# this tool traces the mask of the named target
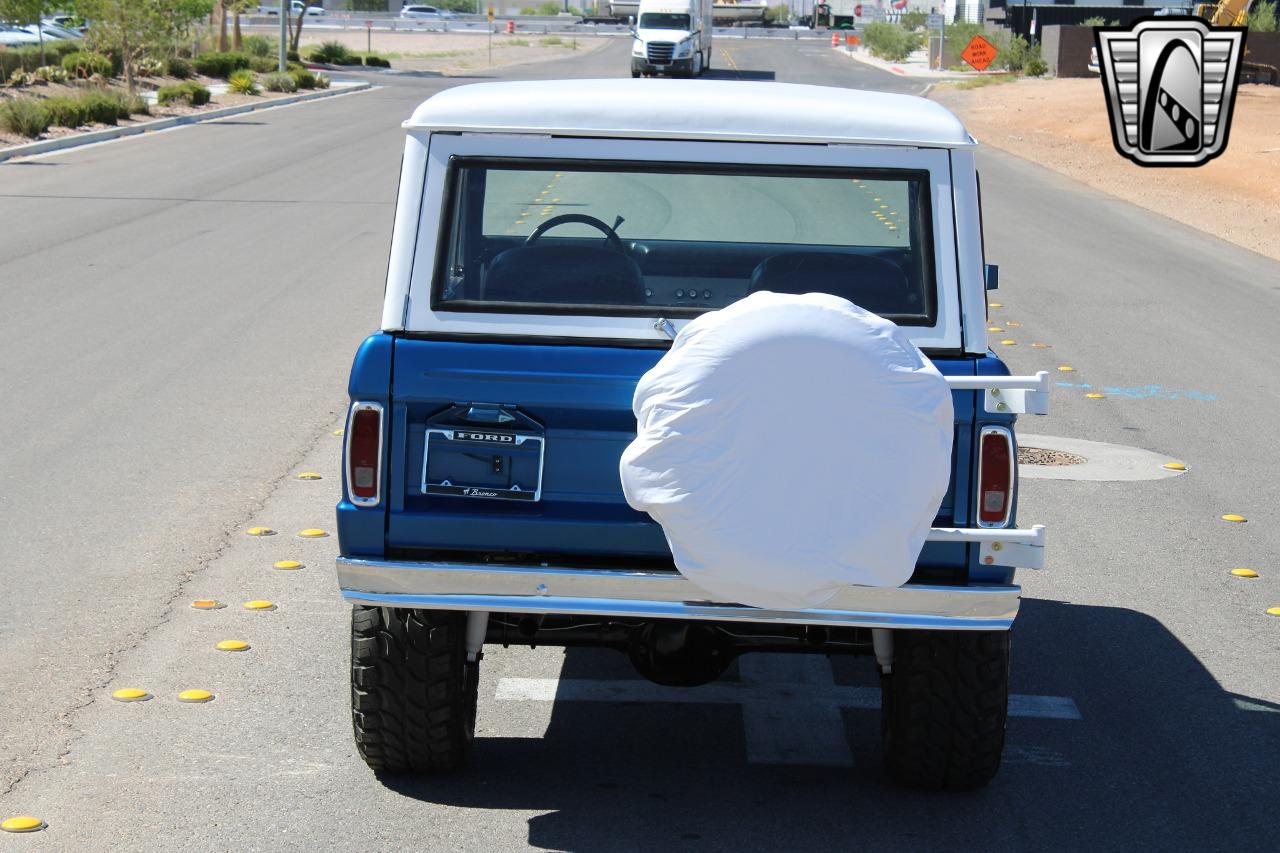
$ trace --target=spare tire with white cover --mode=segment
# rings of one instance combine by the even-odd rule
[[[950,478],[953,431],[952,399],[944,378],[898,326],[839,297],[818,293],[797,295],[757,292],[721,310],[704,314],[684,326],[670,349],[639,381],[633,400],[638,435],[621,456],[620,477],[628,504],[651,515],[663,528],[679,571],[716,600],[772,609],[818,608],[845,585],[896,587],[909,580]]]

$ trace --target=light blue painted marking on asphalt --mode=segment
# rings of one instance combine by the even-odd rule
[[[1171,400],[1178,400],[1182,399],[1202,401],[1216,401],[1216,395],[1190,390],[1170,389],[1158,384],[1151,384],[1146,386],[1128,387],[1101,386],[1100,390],[1109,396],[1122,396],[1137,399],[1151,398]],[[1082,389],[1091,389],[1095,387],[1088,383],[1075,383],[1060,381],[1056,383],[1059,387]]]

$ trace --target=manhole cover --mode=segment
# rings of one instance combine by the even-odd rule
[[[1052,466],[1064,466],[1081,464],[1089,461],[1084,457],[1058,450],[1054,450],[1032,447],[1020,446],[1018,450],[1018,463],[1025,465]]]

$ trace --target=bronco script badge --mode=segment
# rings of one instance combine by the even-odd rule
[[[1240,63],[1246,27],[1211,27],[1198,17],[1141,19],[1129,28],[1094,28],[1099,64],[1115,145],[1120,154],[1143,166],[1198,166],[1221,154],[1226,149],[1230,119],[1240,72]]]

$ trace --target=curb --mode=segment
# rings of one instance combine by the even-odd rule
[[[171,117],[124,127],[111,128],[0,149],[0,163],[13,158],[33,155],[88,145],[123,137],[137,135],[275,107],[372,89],[372,84],[364,81],[336,89],[321,90],[278,98],[256,103],[243,104],[191,115]]]

